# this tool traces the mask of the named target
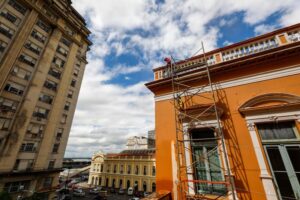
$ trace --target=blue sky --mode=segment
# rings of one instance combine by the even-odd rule
[[[195,54],[203,41],[206,51],[221,47],[259,35],[273,30],[300,22],[300,5],[298,0],[212,0],[208,1],[202,0],[97,0],[73,0],[73,5],[85,18],[92,33],[91,38],[93,45],[88,55],[89,64],[87,65],[67,148],[66,156],[90,156],[94,152],[100,150],[107,152],[117,152],[125,148],[126,138],[136,135],[146,135],[148,130],[154,129],[154,103],[153,96],[143,84],[153,79],[152,68],[163,65],[163,58],[171,55],[178,59],[184,59]]]

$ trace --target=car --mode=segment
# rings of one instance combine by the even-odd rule
[[[133,188],[131,187],[129,187],[127,193],[129,196],[133,195]]]
[[[120,189],[118,192],[118,194],[122,194],[121,195],[125,194],[125,190],[124,189]]]
[[[149,195],[149,193],[148,192],[144,192],[143,196],[144,194],[144,198],[145,197]]]
[[[89,190],[89,193],[92,194],[97,194],[101,191],[101,187],[96,187],[98,188],[93,188]]]
[[[136,197],[134,197],[129,200],[140,200],[140,198]]]
[[[82,196],[80,197],[85,196],[85,192],[81,189],[74,189],[73,191],[73,195],[76,196]]]

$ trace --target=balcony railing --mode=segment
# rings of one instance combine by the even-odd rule
[[[197,70],[203,68],[207,65],[210,66],[233,60],[263,52],[268,50],[277,48],[284,45],[294,43],[300,41],[300,28],[295,28],[294,30],[288,31],[277,31],[277,33],[273,35],[267,34],[269,35],[259,37],[257,40],[252,40],[247,43],[244,43],[240,45],[230,48],[230,46],[226,48],[226,47],[219,51],[208,52],[206,56],[206,64],[203,56],[199,56],[193,59],[193,58],[187,61],[176,63],[175,70],[177,74],[181,74]],[[165,66],[154,70],[154,79],[157,80],[170,77],[171,75],[171,70],[169,66]]]

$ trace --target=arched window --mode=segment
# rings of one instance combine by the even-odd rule
[[[96,177],[95,180],[95,184],[93,185],[98,185],[98,177]]]
[[[92,177],[91,184],[94,185],[94,177]]]
[[[123,180],[121,178],[119,181],[119,188],[121,189],[122,188]]]
[[[139,189],[138,185],[138,181],[135,181],[134,186],[134,191],[138,191]]]
[[[113,179],[112,184],[112,188],[115,188],[115,179]]]
[[[146,192],[147,190],[147,184],[145,180],[143,183],[143,191]]]
[[[136,165],[135,172],[136,175],[140,174],[139,173],[139,167],[140,166]]]
[[[156,190],[156,184],[154,183],[152,183],[152,192],[155,192]]]
[[[106,187],[108,187],[109,183],[109,179],[107,177],[106,179]]]
[[[129,174],[131,174],[131,165],[128,165],[127,172]]]
[[[130,180],[127,180],[127,190],[130,186]]]
[[[156,170],[155,166],[152,166],[152,176],[155,176],[156,174]]]

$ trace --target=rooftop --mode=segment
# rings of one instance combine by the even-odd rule
[[[182,74],[189,73],[199,70],[205,66],[205,59],[208,66],[214,66],[222,64],[226,64],[237,61],[242,58],[245,59],[252,57],[255,55],[260,55],[263,53],[269,53],[280,49],[284,46],[300,44],[300,23],[294,25],[280,29],[276,30],[272,32],[255,37],[224,47],[213,50],[204,54],[202,54],[183,60],[173,63],[175,66],[175,70]],[[171,70],[169,65],[165,65],[154,69],[154,81],[169,78],[171,77]]]

